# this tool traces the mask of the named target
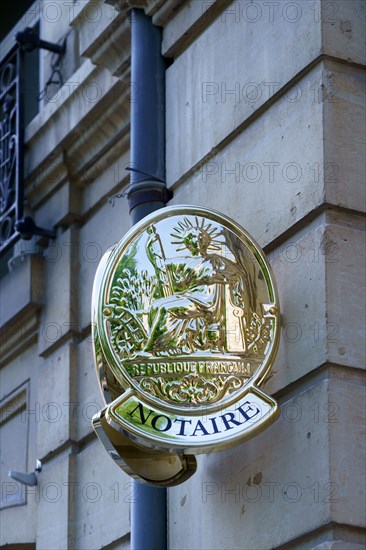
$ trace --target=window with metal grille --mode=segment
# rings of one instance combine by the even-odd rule
[[[0,19],[0,167],[0,253],[4,260],[4,255],[8,256],[11,249],[20,236],[15,224],[23,217],[23,167],[24,145],[24,127],[38,114],[39,74],[39,51],[35,50],[25,54],[15,41],[15,33],[31,25],[38,35],[38,24],[35,11],[31,9],[35,5],[34,1],[14,2],[7,1],[2,3],[2,15]]]

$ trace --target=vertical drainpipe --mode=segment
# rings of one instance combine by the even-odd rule
[[[164,206],[169,199],[165,181],[165,74],[166,64],[161,52],[161,30],[153,25],[151,19],[140,9],[132,9],[131,16],[131,166],[131,177],[128,198],[132,224],[136,223],[146,215]],[[131,503],[131,550],[164,550],[167,546],[167,489],[145,485],[135,481],[134,502]]]

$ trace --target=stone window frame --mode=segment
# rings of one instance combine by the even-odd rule
[[[20,421],[25,411],[29,410],[30,379],[28,379],[0,400],[0,433],[2,427],[10,420],[18,416]],[[0,504],[0,511],[6,509],[18,506],[22,506],[27,504],[27,492],[24,485],[20,485],[20,493],[17,501],[3,504],[3,495],[1,495]],[[23,456],[24,471],[26,472],[28,466],[29,444],[30,433],[29,432],[29,414],[27,414],[24,421],[26,425],[26,440],[24,443],[24,458]],[[9,477],[9,483],[17,483],[17,482]],[[10,463],[9,470],[12,466]],[[3,487],[1,489],[3,492]]]

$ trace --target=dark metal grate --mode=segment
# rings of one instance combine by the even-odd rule
[[[16,45],[0,64],[0,254],[5,253],[21,236],[16,227],[16,223],[23,217],[23,179],[24,145],[23,102],[23,62],[24,52]]]

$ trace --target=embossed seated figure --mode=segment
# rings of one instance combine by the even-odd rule
[[[244,282],[242,272],[237,264],[220,253],[225,241],[223,235],[209,225],[205,226],[196,217],[196,226],[186,217],[174,230],[172,244],[179,245],[177,251],[186,250],[189,254],[166,259],[164,253],[160,237],[152,225],[149,229],[150,236],[146,245],[147,256],[153,265],[160,290],[160,297],[152,301],[148,319],[149,328],[147,341],[142,351],[142,355],[175,355],[207,352],[212,353],[223,353],[227,351],[226,322],[228,307],[236,308],[237,316],[242,318],[244,310]],[[244,341],[241,350],[244,351]]]

